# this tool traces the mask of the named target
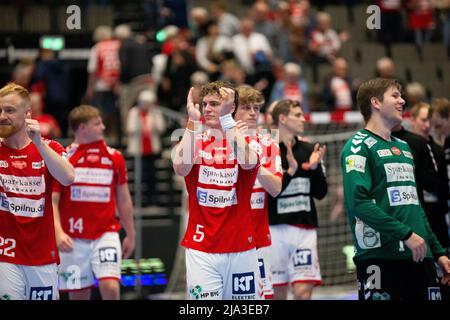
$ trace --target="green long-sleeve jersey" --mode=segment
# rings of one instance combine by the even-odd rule
[[[387,141],[368,130],[364,129],[359,131],[346,142],[341,157],[345,205],[355,244],[355,260],[370,259],[412,259],[412,253],[403,242],[414,232],[425,240],[427,245],[427,256],[436,258],[446,253],[432,232],[423,209],[420,205],[417,193],[414,172],[414,165],[412,153],[407,143],[395,137],[391,137],[392,141]]]

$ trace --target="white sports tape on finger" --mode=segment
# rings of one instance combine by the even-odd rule
[[[226,131],[236,126],[236,123],[234,119],[233,119],[231,114],[227,114],[223,116],[222,116],[219,118],[222,128]]]

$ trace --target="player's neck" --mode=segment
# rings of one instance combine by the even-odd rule
[[[30,144],[31,140],[25,131],[22,130],[15,133],[9,137],[3,139],[3,144],[10,148],[15,149],[22,149]]]
[[[280,142],[283,142],[286,146],[288,143],[289,142],[293,142],[294,138],[294,134],[289,130],[286,129],[282,126],[280,126],[279,129],[279,134]]]
[[[379,136],[385,140],[387,141],[391,141],[391,135],[392,129],[385,125],[377,122],[378,121],[372,121],[372,118],[367,124],[365,128],[366,129]]]

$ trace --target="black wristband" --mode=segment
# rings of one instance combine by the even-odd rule
[[[413,231],[411,230],[400,240],[404,241],[408,240],[413,233]]]

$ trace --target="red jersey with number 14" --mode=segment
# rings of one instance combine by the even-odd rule
[[[194,158],[198,159],[185,179],[189,200],[189,217],[186,232],[181,244],[185,247],[209,253],[225,253],[246,251],[255,247],[254,232],[252,226],[252,214],[250,204],[251,193],[258,169],[258,165],[250,170],[243,170],[239,165],[231,148],[226,140],[218,140],[206,133],[196,135],[197,154]]]
[[[22,149],[9,148],[0,141],[0,262],[32,266],[37,266],[60,262],[56,245],[51,195],[52,185],[55,181],[48,170],[46,165],[36,147],[32,142]],[[52,149],[60,155],[64,155],[64,149],[58,142],[42,139]]]
[[[120,230],[120,225],[115,213],[116,206],[115,202],[116,186],[127,183],[127,175],[124,158],[120,152],[113,148],[107,146],[103,140],[92,143],[79,145],[73,144],[67,148],[69,159],[75,169],[75,180],[72,185],[65,187],[59,185],[55,186],[54,190],[61,193],[59,205],[61,222],[64,231],[72,237],[96,240],[106,232]]]

